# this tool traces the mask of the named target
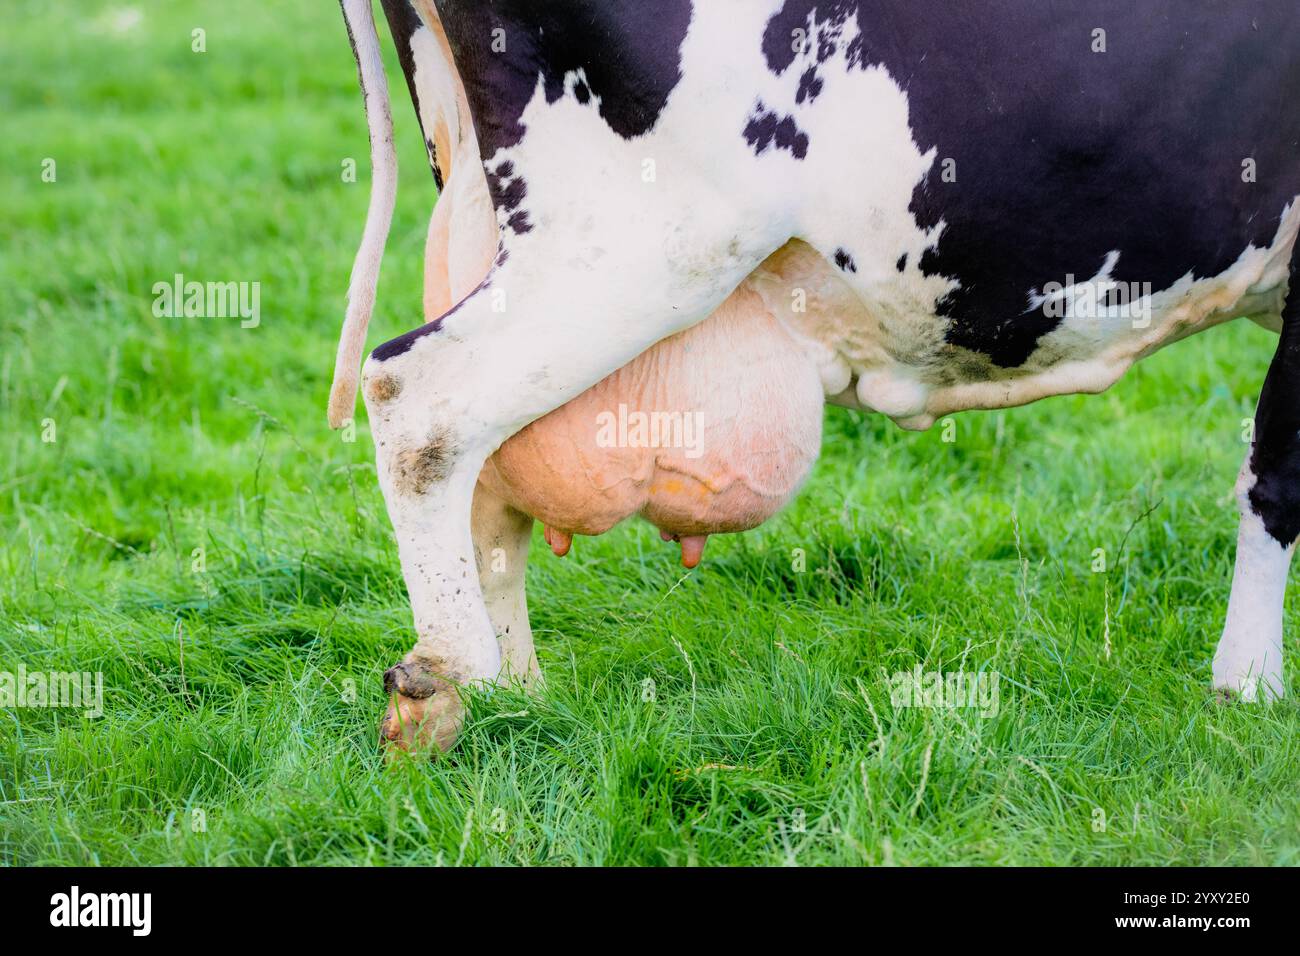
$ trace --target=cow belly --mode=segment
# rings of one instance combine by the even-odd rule
[[[506,442],[487,462],[479,480],[512,506],[558,530],[572,534],[598,535],[632,514],[641,514],[667,534],[681,537],[753,529],[787,503],[810,470],[820,448],[824,393],[816,366],[747,286],[743,285],[704,322],[663,341],[570,402],[526,427]]]

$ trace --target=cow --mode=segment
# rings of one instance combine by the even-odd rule
[[[557,553],[626,514],[643,513],[692,565],[708,533],[749,527],[790,498],[819,444],[824,403],[883,414],[907,430],[966,409],[995,409],[1108,388],[1136,361],[1193,333],[1244,316],[1280,335],[1236,487],[1241,520],[1226,622],[1212,663],[1212,687],[1226,697],[1267,702],[1283,695],[1282,607],[1291,554],[1300,531],[1300,16],[1291,0],[1089,0],[1069,7],[1021,0],[919,5],[911,0],[383,0],[440,193],[428,231],[423,324],[379,346],[361,363],[396,186],[390,105],[369,0],[341,0],[363,87],[373,167],[371,202],[349,292],[328,410],[334,428],[351,418],[360,382],[375,443],[378,472],[414,616],[416,644],[384,677],[390,701],[380,736],[397,751],[454,743],[465,714],[460,688],[538,679],[522,579],[534,517]],[[741,471],[772,494],[719,505],[723,493],[704,475],[696,505],[645,475],[688,466],[658,453],[628,465],[648,488],[609,503],[583,489],[593,410],[665,388],[690,411],[733,389],[762,414],[737,418],[739,439],[709,466]],[[587,491],[627,464],[611,451]]]

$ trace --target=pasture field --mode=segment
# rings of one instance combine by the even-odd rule
[[[17,1],[0,36],[0,671],[101,673],[104,713],[36,706],[0,708],[0,862],[12,864],[1300,864],[1300,715],[1295,700],[1297,593],[1288,600],[1289,698],[1269,708],[1219,704],[1209,691],[1210,663],[1227,601],[1237,524],[1231,488],[1246,447],[1242,437],[1277,338],[1246,322],[1214,330],[1155,356],[1104,395],[1061,398],[1006,412],[965,414],[925,434],[904,433],[884,419],[828,409],[824,455],[795,504],[759,531],[714,539],[700,569],[685,573],[651,527],[630,522],[556,560],[536,533],[528,589],[546,691],[477,694],[459,747],[438,760],[385,765],[376,748],[383,671],[410,647],[410,618],[361,408],[355,437],[328,431],[324,408],[352,257],[364,220],[370,170],[360,95],[343,24],[334,4]],[[388,50],[403,176],[370,345],[419,324],[422,245],[434,191],[395,58]],[[156,316],[153,286],[180,274],[191,280],[260,283],[260,321]],[[996,707],[901,707],[890,676],[916,669],[998,675]]]

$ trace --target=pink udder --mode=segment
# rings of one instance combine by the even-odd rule
[[[747,530],[767,519],[788,502],[813,465],[820,447],[824,395],[816,368],[752,291],[742,285],[703,323],[662,341],[578,397],[530,425],[507,441],[486,463],[480,478],[489,490],[546,525],[546,541],[559,556],[568,552],[573,534],[594,535],[637,513],[681,545],[683,564],[692,568],[699,562],[708,534]]]

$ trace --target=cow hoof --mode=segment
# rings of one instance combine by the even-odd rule
[[[435,675],[428,664],[417,659],[409,659],[389,669],[384,676],[384,688],[389,697],[389,706],[380,726],[380,742],[390,756],[401,752],[424,753],[447,750],[456,742],[464,717],[464,706],[455,684]]]
[[[1280,678],[1276,680],[1260,679],[1253,676],[1248,676],[1232,682],[1216,680],[1212,686],[1216,702],[1225,705],[1263,703],[1271,703],[1283,697]]]
[[[1214,686],[1212,689],[1212,699],[1215,704],[1222,706],[1230,706],[1239,702],[1240,698],[1239,692],[1231,688]]]

